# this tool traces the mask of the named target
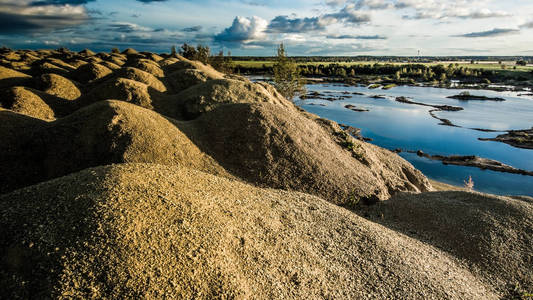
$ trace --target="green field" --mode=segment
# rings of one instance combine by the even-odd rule
[[[348,62],[338,61],[340,62],[302,62],[296,63],[301,66],[310,65],[322,65],[327,66],[332,64],[336,64],[347,67],[358,65],[373,65],[377,63],[379,65],[407,65],[411,64],[424,65],[428,67],[439,65],[447,66],[452,63],[456,63],[461,67],[468,69],[496,71],[497,76],[511,80],[527,78],[532,79],[533,77],[533,65],[521,66],[516,65],[514,61],[505,61],[500,64],[497,62],[483,62],[471,64],[471,63],[467,61],[450,62],[450,61],[425,63],[411,62],[386,62],[370,61]],[[242,61],[237,60],[233,63],[237,67],[252,69],[265,69],[265,67],[272,67],[275,62],[263,60],[261,61]]]
[[[518,66],[512,62],[503,62],[501,65],[495,62],[493,63],[478,63],[472,64],[468,62],[457,62],[461,66],[473,69],[499,70],[506,71],[517,71],[528,72],[533,71],[533,65],[522,66]],[[298,63],[298,65],[324,65],[337,64],[345,66],[360,65],[372,65],[376,63],[382,65],[389,64],[396,65],[419,64],[430,66],[443,65],[447,66],[452,62],[443,62],[421,63],[413,63],[391,62],[392,63],[373,61],[361,61],[359,62],[312,62]],[[264,66],[270,67],[274,65],[275,61],[239,61],[234,61],[235,66],[239,66],[247,68],[261,68]],[[501,68],[505,65],[505,69]]]

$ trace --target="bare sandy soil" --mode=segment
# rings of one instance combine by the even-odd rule
[[[353,138],[336,123],[302,111],[266,83],[254,83],[240,76],[221,74],[209,66],[177,56],[161,55],[128,49],[121,53],[105,53],[57,51],[5,51],[0,54],[0,251],[0,298],[16,299],[71,298],[165,299],[216,298],[261,299],[489,299],[521,297],[533,289],[533,201],[528,197],[499,197],[477,193],[431,181],[395,153]]]

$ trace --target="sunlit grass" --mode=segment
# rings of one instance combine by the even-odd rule
[[[497,62],[487,62],[471,64],[470,62],[457,62],[460,66],[472,69],[494,70],[503,71],[514,72],[518,71],[527,72],[533,71],[533,65],[523,66],[519,66],[514,63],[516,62],[507,61],[500,64]],[[388,62],[366,61],[361,61],[357,62],[299,62],[298,65],[323,65],[338,64],[343,66],[364,65],[373,65],[377,63],[380,65],[388,64],[393,65],[420,64],[428,66],[444,65],[446,66],[453,62],[442,62],[420,63],[415,62],[411,63],[405,62]],[[274,65],[274,61],[241,61],[237,60],[233,62],[237,66],[248,68],[262,68],[263,66],[270,67]]]

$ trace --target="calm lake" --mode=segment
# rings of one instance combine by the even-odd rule
[[[296,104],[308,111],[334,121],[362,129],[362,135],[373,139],[372,143],[388,149],[421,150],[431,155],[475,155],[496,160],[520,169],[533,170],[533,150],[521,149],[500,142],[478,141],[479,137],[494,137],[501,133],[476,131],[468,128],[480,128],[496,130],[525,129],[533,127],[533,98],[529,96],[520,96],[514,92],[498,92],[485,90],[449,89],[425,87],[403,86],[393,88],[389,90],[369,89],[364,86],[348,86],[336,84],[312,84],[307,86],[308,92],[316,91],[328,96],[350,96],[346,99],[333,101],[315,99],[295,100]],[[439,161],[430,160],[410,153],[403,152],[399,154],[424,173],[429,178],[456,185],[463,185],[463,181],[472,176],[475,190],[490,193],[506,195],[526,195],[533,196],[533,176],[527,176],[497,172],[470,167],[446,165]],[[429,111],[432,107],[401,103],[394,100],[398,96],[408,97],[413,101],[430,104],[460,106],[464,111],[441,111],[435,112],[436,117],[449,119],[453,124],[467,128],[463,128],[439,125],[440,121],[430,116]],[[463,101],[445,98],[457,94],[467,90],[470,94],[506,98],[504,102],[492,101]],[[349,104],[370,110],[366,112],[355,112],[344,107]],[[385,95],[385,99],[369,98],[373,95]],[[354,91],[365,95],[355,95]]]

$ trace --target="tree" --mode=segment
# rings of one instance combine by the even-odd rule
[[[207,46],[197,45],[196,52],[196,57],[193,58],[205,64],[208,64],[209,62],[210,52],[210,48]]]
[[[274,83],[275,88],[287,99],[291,100],[297,95],[305,93],[305,88],[302,80],[300,74],[297,64],[286,56],[286,52],[283,43],[281,43],[278,48],[277,53],[276,62],[273,67]]]
[[[217,54],[219,55],[212,56],[210,57],[209,62],[212,67],[219,71],[223,73],[230,74],[233,72],[234,68],[233,62],[231,58],[229,57],[230,53],[229,51],[228,53],[228,57],[224,57],[224,54],[222,50]]]
[[[181,47],[180,51],[180,55],[188,59],[193,60],[197,60],[205,64],[209,63],[210,52],[210,48],[207,46],[197,45],[196,48],[186,43],[184,43]]]

